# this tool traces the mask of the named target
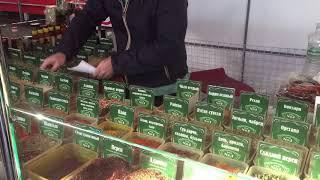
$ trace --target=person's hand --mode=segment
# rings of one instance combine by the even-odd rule
[[[59,67],[60,67],[65,64],[66,58],[65,54],[61,53],[56,53],[46,58],[40,67],[42,69],[48,69],[52,71],[57,71]]]
[[[111,57],[108,57],[110,58],[104,59],[104,60],[100,62],[95,71],[93,75],[92,76],[97,79],[108,79],[112,77],[113,75],[113,69],[111,59]]]

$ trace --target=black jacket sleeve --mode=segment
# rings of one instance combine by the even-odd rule
[[[72,59],[72,57],[76,55],[82,46],[90,36],[95,29],[97,25],[107,18],[108,14],[104,8],[103,4],[103,0],[89,0],[84,8],[72,21],[70,26],[57,47],[56,46],[55,52],[61,52],[65,54],[68,60]]]
[[[114,74],[121,74],[134,75],[143,73],[153,71],[153,69],[159,69],[160,66],[169,65],[171,63],[176,63],[169,57],[173,54],[175,54],[177,49],[184,49],[184,42],[186,33],[187,25],[187,0],[158,0],[158,6],[156,12],[156,37],[154,41],[146,44],[140,48],[132,48],[126,51],[121,52],[112,56],[112,62]]]

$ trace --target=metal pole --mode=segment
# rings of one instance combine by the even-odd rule
[[[9,121],[10,113],[10,105],[8,88],[9,82],[8,80],[6,62],[2,41],[0,41],[0,78],[1,82],[0,95],[0,101],[1,105],[0,112],[0,137],[2,144],[2,149],[1,149],[3,154],[5,166],[6,171],[7,179],[12,180],[21,178],[21,175],[22,174],[18,173],[18,169],[20,173],[20,166],[18,160],[14,158],[18,155],[14,153],[14,148],[16,148],[17,147],[15,143],[15,137],[10,133],[13,133],[11,128],[10,127],[10,119]],[[0,32],[0,39],[2,39],[1,30]]]
[[[243,46],[242,51],[243,49],[242,56],[242,66],[241,77],[241,81],[244,82],[245,63],[246,59],[247,43],[248,28],[249,24],[250,12],[251,4],[251,0],[248,0],[247,2],[246,15],[245,24],[244,37],[243,42]]]
[[[18,5],[18,9],[19,13],[20,22],[24,21],[22,9],[22,5],[21,0],[18,0],[18,4],[16,5]]]

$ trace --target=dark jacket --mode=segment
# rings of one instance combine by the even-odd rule
[[[174,83],[177,78],[183,78],[188,71],[186,60],[185,38],[187,26],[187,0],[129,0],[126,19],[131,38],[131,47],[126,51],[127,42],[129,37],[122,16],[124,12],[122,4],[124,0],[88,0],[87,4],[84,9],[73,19],[70,27],[64,36],[56,51],[65,53],[69,60],[75,55],[95,29],[95,27],[108,17],[110,17],[117,42],[117,53],[112,56],[112,64],[115,75],[127,75],[129,84],[139,85],[149,87],[157,87]]]

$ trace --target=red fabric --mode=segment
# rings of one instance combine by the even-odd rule
[[[18,8],[17,5],[11,4],[0,4],[0,11],[7,12],[18,12]]]
[[[22,12],[25,13],[33,14],[44,15],[44,13],[45,7],[35,6],[22,6]]]
[[[236,92],[236,96],[239,96],[241,91],[254,92],[253,88],[241,82],[236,80],[229,77],[225,74],[225,70],[222,68],[217,68],[219,69],[214,69],[202,71],[195,72],[191,73],[191,75],[190,79],[195,81],[199,81],[202,82],[202,91],[206,93],[208,85],[213,85],[225,87],[235,88]]]
[[[42,0],[22,0],[22,3],[32,4],[41,5],[56,5],[56,0],[44,0],[46,1]]]

